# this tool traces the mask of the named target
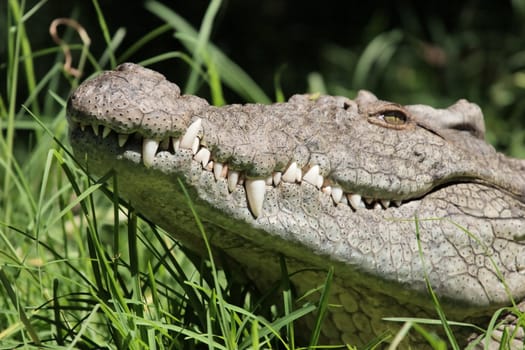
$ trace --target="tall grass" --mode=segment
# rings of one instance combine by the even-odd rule
[[[328,304],[328,296],[333,271],[329,271],[317,304],[298,305],[293,295],[284,260],[281,267],[282,282],[261,295],[252,285],[237,281],[232,271],[217,269],[210,249],[208,258],[197,256],[170,239],[168,235],[133,211],[118,196],[118,180],[110,173],[101,179],[94,179],[76,162],[69,152],[65,106],[68,92],[78,85],[80,79],[66,75],[61,67],[64,60],[61,48],[53,46],[34,51],[25,26],[46,4],[43,0],[26,9],[25,1],[8,0],[5,14],[7,55],[0,63],[1,72],[6,76],[5,94],[0,94],[0,235],[0,349],[24,348],[87,349],[219,349],[296,348],[294,321],[311,312],[317,317],[309,345],[316,348]],[[120,48],[125,31],[110,32],[107,21],[97,1],[92,0],[106,49],[97,57],[78,40],[75,30],[67,30],[64,36],[77,61],[96,71],[110,69],[128,58],[158,36],[171,30],[187,50],[167,52],[140,62],[145,65],[165,60],[174,60],[191,68],[185,89],[193,93],[201,83],[208,84],[214,104],[225,104],[223,87],[227,87],[248,101],[267,102],[271,100],[247,74],[209,41],[220,1],[212,0],[198,30],[163,4],[153,1],[147,2],[145,8],[164,22],[128,48]],[[398,31],[376,37],[358,59],[353,83],[360,85],[374,67],[388,64],[401,38]],[[37,76],[35,69],[41,57],[54,57],[54,62],[43,76]],[[329,86],[320,75],[313,74],[309,80],[318,87]],[[377,49],[387,53],[381,62],[373,62]],[[277,89],[276,96],[282,101],[283,92]],[[370,348],[382,343],[380,339],[371,343]],[[436,341],[436,349],[443,346],[443,341]]]

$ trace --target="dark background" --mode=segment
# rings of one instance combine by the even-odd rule
[[[295,92],[308,92],[310,74],[319,72],[328,93],[352,96],[361,88],[370,89],[381,98],[403,103],[423,103],[444,107],[464,97],[481,105],[486,115],[489,132],[487,138],[499,148],[524,157],[525,124],[523,99],[525,86],[525,10],[519,1],[468,1],[455,3],[424,1],[299,1],[266,0],[262,1],[228,0],[223,2],[212,31],[212,40],[227,56],[238,64],[274,99],[276,74],[287,98]],[[92,2],[50,0],[26,23],[34,51],[55,46],[48,33],[49,22],[55,17],[74,17],[86,28],[92,40],[91,51],[95,57],[100,57],[106,46]],[[162,20],[145,9],[143,1],[99,1],[111,33],[125,27],[126,36],[117,53],[123,51],[149,32],[163,24]],[[170,31],[150,42],[129,59],[137,62],[164,52],[184,49]],[[198,29],[208,6],[209,1],[168,1],[162,1]],[[188,74],[188,65],[179,60],[169,60],[152,66],[176,82],[185,82]],[[37,59],[37,75],[44,75],[58,56],[44,55]],[[227,102],[245,102],[240,96],[226,89]],[[371,53],[366,49],[383,39],[387,45]],[[0,93],[4,93],[5,64],[0,69]],[[3,15],[7,1],[0,1],[0,21],[6,21]],[[198,94],[207,97],[209,92],[204,84]],[[5,57],[6,47],[0,42],[0,58]],[[0,23],[1,36],[6,35],[6,26]],[[37,1],[28,1],[28,9]],[[86,76],[93,69],[87,66]],[[68,90],[60,91],[67,97]]]

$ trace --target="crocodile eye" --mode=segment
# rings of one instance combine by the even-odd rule
[[[369,122],[378,125],[389,128],[398,129],[402,129],[406,127],[410,122],[409,118],[405,112],[401,110],[394,109],[392,110],[382,110],[378,112],[373,114],[368,118]]]
[[[386,123],[392,125],[402,125],[406,123],[407,121],[407,116],[403,113],[399,111],[388,111],[381,114],[376,117],[382,120]]]

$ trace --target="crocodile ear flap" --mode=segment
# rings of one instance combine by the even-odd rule
[[[467,131],[474,137],[484,140],[485,134],[485,127],[483,114],[479,106],[475,103],[471,103],[464,99],[460,99],[454,104],[447,108],[451,116],[455,116],[455,119],[451,119],[448,128],[460,131]]]
[[[485,126],[482,112],[478,105],[469,102],[465,100],[460,100],[446,109],[437,109],[424,105],[414,105],[406,106],[406,109],[410,111],[417,124],[427,129],[443,136],[443,134],[457,133],[462,134],[466,132],[477,139],[484,140],[485,134]]]

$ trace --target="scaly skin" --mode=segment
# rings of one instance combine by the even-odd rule
[[[387,316],[436,316],[424,282],[425,272],[449,319],[482,323],[495,309],[525,298],[525,161],[504,157],[485,142],[483,116],[476,105],[463,100],[446,109],[435,109],[424,105],[404,106],[379,100],[369,92],[360,92],[354,101],[344,97],[295,95],[288,102],[269,105],[250,104],[213,107],[201,98],[180,94],[179,88],[158,73],[132,64],[125,64],[82,84],[68,101],[71,143],[79,160],[87,159],[88,170],[101,176],[113,168],[118,175],[120,193],[144,215],[196,250],[202,250],[202,241],[177,180],[181,179],[189,191],[213,245],[242,266],[248,274],[262,284],[279,278],[279,254],[285,255],[291,272],[308,269],[294,275],[293,280],[300,294],[323,283],[326,268],[335,267],[335,277],[331,292],[331,302],[343,306],[331,308],[323,329],[324,340],[333,343],[363,344],[385,331],[398,329],[400,324],[382,321]],[[418,338],[410,336],[406,341],[417,345]],[[124,141],[121,134],[134,134],[121,146]]]

